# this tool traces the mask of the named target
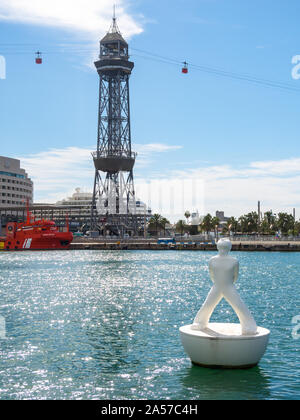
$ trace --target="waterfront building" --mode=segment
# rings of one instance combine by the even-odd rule
[[[89,192],[84,192],[78,187],[71,196],[56,202],[55,204],[47,203],[35,203],[29,205],[29,209],[36,220],[47,219],[54,220],[57,226],[63,229],[66,225],[66,218],[69,222],[71,231],[75,232],[79,230],[84,232],[90,229],[90,218],[93,194]],[[2,231],[5,227],[7,222],[12,221],[16,221],[20,222],[25,220],[26,216],[26,208],[24,202],[21,206],[9,205],[3,208],[0,207],[0,212]],[[137,235],[143,235],[145,223],[147,224],[151,216],[151,210],[141,200],[137,200],[135,205],[137,210],[135,217],[140,227]],[[101,235],[105,235],[109,233],[105,228],[107,221],[104,214],[98,224],[97,229]],[[132,236],[135,233],[129,231]]]
[[[226,223],[229,219],[230,221],[230,217],[225,217],[225,215],[224,211],[216,211],[216,217],[219,218],[220,222],[224,222]]]
[[[58,201],[54,204],[39,203],[35,203],[31,209],[34,216],[37,220],[44,218],[54,220],[58,226],[65,226],[67,217],[69,221],[71,230],[74,231],[78,230],[85,226],[89,223],[92,203],[92,193],[88,192],[83,192],[80,188],[76,188],[75,191],[71,196]]]
[[[123,236],[124,234],[128,234],[130,236],[141,236],[145,230],[145,227],[149,221],[152,215],[151,209],[142,201],[134,197],[128,201],[127,205],[128,207],[128,213],[114,215],[109,213],[109,209],[105,205],[105,199],[100,198],[97,204],[97,212],[100,217],[97,224],[94,226],[94,230],[98,230],[101,235],[110,235],[110,234]]]
[[[72,196],[57,202],[56,205],[69,206],[77,205],[81,205],[84,207],[89,207],[89,210],[92,203],[92,197],[93,197],[92,193],[88,192],[83,192],[80,188],[76,188],[74,194],[73,192]]]
[[[150,216],[151,217],[152,212],[150,208],[148,208],[146,204],[140,200],[139,199],[135,200],[132,199],[128,201],[128,209],[129,209],[128,213],[130,214]],[[105,205],[105,200],[101,199],[100,199],[97,204],[97,208],[98,214],[102,215],[106,215],[106,214],[108,210],[106,206]]]
[[[20,207],[24,206],[27,200],[31,205],[33,201],[33,183],[24,169],[21,168],[20,164],[20,160],[2,156],[0,156],[0,207],[3,208],[14,206]]]
[[[198,210],[196,211],[191,213],[190,224],[191,226],[195,226],[199,225],[202,221],[203,220],[203,216],[200,216]]]
[[[216,216],[219,220],[219,223],[218,232],[221,233],[229,220],[230,220],[230,217],[226,217],[224,211],[216,211]]]

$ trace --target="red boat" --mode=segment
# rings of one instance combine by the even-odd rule
[[[23,223],[9,222],[6,226],[6,237],[0,237],[0,250],[16,251],[29,250],[53,250],[68,249],[73,239],[73,235],[69,230],[69,224],[67,220],[67,232],[60,232],[54,221],[46,220],[35,220],[32,216],[27,206],[27,220]]]

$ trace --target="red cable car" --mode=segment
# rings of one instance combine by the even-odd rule
[[[183,62],[184,66],[182,69],[182,73],[187,74],[188,72],[188,64],[185,62]]]
[[[38,51],[37,53],[36,51],[36,58],[35,60],[36,64],[42,64],[42,56],[41,58],[42,53]]]

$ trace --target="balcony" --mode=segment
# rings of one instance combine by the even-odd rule
[[[115,154],[93,152],[92,154],[94,162],[95,168],[103,172],[114,173],[121,172],[119,171],[130,172],[133,168],[135,163],[136,153],[132,152],[129,154],[122,151],[115,151]]]

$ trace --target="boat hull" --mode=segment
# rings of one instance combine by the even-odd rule
[[[69,249],[71,243],[73,239],[73,234],[69,230],[69,226],[68,217],[66,220],[66,231],[61,232],[52,220],[35,220],[30,211],[29,210],[29,206],[27,201],[27,214],[26,221],[21,223],[15,222],[8,222],[6,226],[6,232],[5,237],[0,237],[0,250],[9,251],[43,250],[58,250]]]
[[[69,249],[71,243],[73,239],[73,234],[68,232],[66,233],[56,233],[55,235],[41,236],[31,236],[19,238],[16,235],[16,238],[11,238],[7,239],[2,243],[0,239],[0,250],[7,251],[17,251],[40,250],[58,250]]]

